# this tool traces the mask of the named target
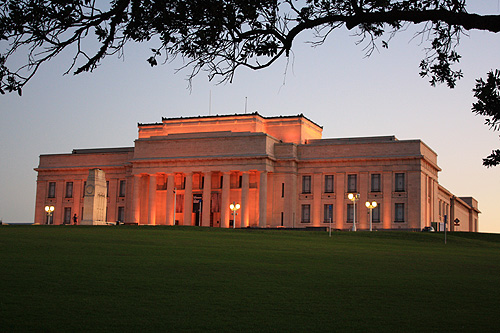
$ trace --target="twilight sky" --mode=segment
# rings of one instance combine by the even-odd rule
[[[324,46],[313,48],[305,42],[307,35],[294,43],[294,52],[289,61],[285,59],[262,71],[239,70],[232,84],[216,85],[203,72],[194,80],[192,90],[187,89],[186,71],[175,73],[180,61],[151,68],[146,61],[150,54],[149,48],[157,45],[128,45],[123,59],[112,57],[105,59],[96,71],[75,76],[62,74],[69,68],[72,54],[68,52],[41,68],[38,74],[23,90],[23,97],[13,94],[0,96],[0,218],[5,222],[33,222],[36,184],[36,168],[40,154],[69,153],[75,148],[118,147],[132,146],[137,136],[137,123],[161,122],[161,117],[172,117],[206,115],[224,114],[245,113],[245,97],[248,112],[258,111],[263,116],[303,114],[323,127],[323,138],[395,135],[399,139],[421,139],[438,154],[438,165],[444,170],[439,173],[439,183],[457,196],[474,196],[480,203],[479,230],[500,233],[500,166],[488,169],[482,166],[482,158],[500,146],[499,132],[490,131],[484,124],[484,119],[471,113],[475,79],[486,75],[490,69],[500,68],[500,35],[475,31],[463,37],[458,51],[463,56],[460,66],[465,75],[451,91],[445,86],[431,87],[426,79],[420,79],[418,65],[424,54],[418,39],[412,40],[414,28],[400,34],[391,41],[388,49],[378,49],[368,59],[364,57],[363,45],[356,45],[352,32],[342,29],[331,35]],[[476,0],[469,2],[469,12],[496,14],[500,13],[498,0]],[[0,42],[0,50],[6,46]]]

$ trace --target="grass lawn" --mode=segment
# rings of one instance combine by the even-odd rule
[[[331,238],[324,232],[242,230],[198,228],[129,226],[108,227],[60,226],[0,226],[0,331],[176,331],[207,332],[236,331],[261,332],[361,331],[366,332],[498,332],[500,325],[500,235],[459,233],[448,234],[448,244],[444,245],[443,234],[398,232],[334,232]]]

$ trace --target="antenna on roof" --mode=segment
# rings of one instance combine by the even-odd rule
[[[246,115],[247,112],[247,99],[249,98],[245,97],[245,111],[244,109]]]

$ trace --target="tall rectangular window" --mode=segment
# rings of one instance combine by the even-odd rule
[[[72,198],[73,196],[73,182],[66,182],[66,186],[65,197],[68,198]]]
[[[124,222],[125,212],[124,208],[125,207],[121,206],[119,207],[118,208],[118,217],[117,221],[120,222]]]
[[[373,208],[372,211],[372,222],[375,223],[379,223],[381,221],[380,218],[380,204],[378,204],[377,207]]]
[[[354,205],[352,203],[348,203],[350,204],[347,204],[347,221],[348,223],[352,223],[354,219]]]
[[[310,205],[308,204],[303,204],[301,208],[301,222],[304,223],[310,223]]]
[[[82,197],[85,197],[86,181],[84,181],[83,186]],[[83,214],[82,215],[83,217]]]
[[[282,183],[281,192],[281,197],[284,198],[285,192],[285,183]]]
[[[405,174],[403,173],[396,173],[395,176],[395,192],[404,192],[405,190]]]
[[[347,191],[351,193],[353,193],[357,192],[357,175],[353,174],[349,175],[348,176],[348,184]]]
[[[302,192],[303,194],[307,194],[311,193],[311,176],[309,175],[307,176],[303,176],[302,179]]]
[[[107,192],[106,196],[109,197],[109,181],[106,181],[106,194]]]
[[[65,207],[64,210],[64,218],[63,223],[66,224],[71,224],[71,207]]]
[[[325,204],[324,207],[324,215],[323,213],[324,218],[324,222],[326,223],[333,222],[333,205],[331,204]]]
[[[48,194],[48,198],[55,198],[55,194],[56,184],[55,182],[49,182]]]
[[[334,191],[334,175],[325,175],[325,193],[333,193]]]
[[[404,203],[395,203],[395,222],[404,222],[405,220],[405,210]]]
[[[371,174],[371,192],[380,192],[381,190],[381,174]]]
[[[119,197],[125,197],[126,193],[126,181],[124,180],[120,180],[119,187]]]

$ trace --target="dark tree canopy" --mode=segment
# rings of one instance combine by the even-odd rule
[[[466,0],[212,0],[113,0],[109,2],[90,0],[0,0],[0,93],[16,92],[21,95],[22,89],[42,65],[67,49],[74,51],[73,63],[68,64],[67,72],[79,73],[94,70],[105,56],[122,53],[126,42],[152,42],[151,55],[147,60],[151,66],[178,56],[183,58],[190,78],[205,70],[211,79],[216,78],[221,81],[231,81],[238,68],[262,69],[271,65],[278,59],[289,55],[297,36],[306,31],[314,31],[313,44],[321,45],[333,30],[344,28],[355,31],[361,41],[366,42],[368,55],[378,46],[387,47],[392,37],[412,24],[419,24],[419,36],[425,42],[423,59],[420,64],[420,75],[429,79],[431,85],[445,82],[451,89],[462,76],[460,69],[455,68],[460,59],[457,49],[462,34],[474,29],[496,33],[500,31],[500,15],[482,15],[467,12]],[[498,131],[498,72],[490,72],[487,82],[479,81],[474,91],[479,104],[474,104],[473,112],[490,117],[487,124]],[[500,165],[500,153],[498,150],[485,160],[485,165]],[[13,65],[12,57],[16,54],[27,55],[25,63],[18,66]],[[488,92],[492,93],[497,99],[483,97]],[[492,110],[497,114],[496,118],[491,115]],[[491,126],[491,121],[496,121],[496,126]]]

